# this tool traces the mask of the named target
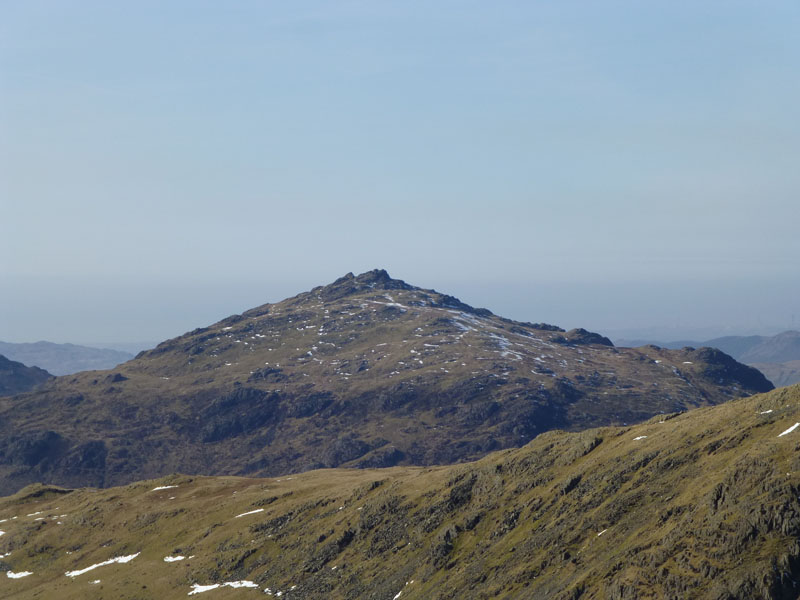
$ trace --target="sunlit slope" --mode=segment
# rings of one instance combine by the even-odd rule
[[[521,449],[501,451],[474,463],[434,468],[399,467],[385,470],[323,470],[274,479],[215,478],[176,476],[111,489],[71,491],[34,486],[0,502],[2,570],[30,574],[15,580],[3,575],[4,598],[180,598],[197,589],[205,598],[264,597],[265,589],[284,598],[560,598],[697,598],[722,599],[797,598],[800,575],[800,417],[800,386],[673,416],[658,417],[638,426],[543,434]],[[72,576],[65,575],[114,559],[124,559]]]

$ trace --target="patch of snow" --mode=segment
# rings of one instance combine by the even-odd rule
[[[13,571],[9,571],[6,573],[8,578],[15,579],[23,578],[32,574],[32,572],[25,571],[17,573],[11,572]]]
[[[634,441],[636,441],[647,438],[647,436],[639,436],[634,438]]]
[[[763,411],[758,414],[768,414],[773,412],[773,410],[772,409],[768,409],[770,410]]]
[[[156,491],[175,488],[179,487],[176,485],[168,485],[166,486],[159,486],[152,489],[151,491]]]
[[[457,319],[453,319],[453,324],[459,329],[464,332],[475,331],[475,329]]]
[[[800,423],[795,423],[795,424],[783,432],[778,435],[778,437],[780,437],[788,434],[792,432],[799,427],[800,427]]]
[[[259,508],[261,509],[257,509],[240,514],[235,516],[234,518],[239,518],[248,515],[259,513],[264,511],[264,508]]]
[[[204,586],[199,584],[192,584],[192,590],[187,595],[193,595],[219,588],[221,584],[213,584]]]
[[[258,585],[251,581],[243,580],[235,581],[207,585],[193,584],[192,589],[187,595],[193,595],[219,588],[225,586],[233,588],[258,588]]]
[[[101,583],[101,580],[97,579],[99,580],[94,580],[89,582],[90,584],[94,584],[95,585]]]
[[[121,564],[127,563],[137,557],[141,553],[137,552],[135,554],[117,557],[95,564],[81,570],[69,571],[65,573],[65,576],[71,577],[75,577],[83,574],[100,567],[116,563]]]
[[[179,561],[181,561],[185,559],[185,558],[186,557],[178,555],[180,556],[168,556],[163,558],[163,561],[169,563]]]
[[[226,582],[221,585],[235,588],[256,588],[259,586],[252,581],[244,580],[238,581]]]
[[[597,538],[598,537],[602,535],[606,532],[607,532],[608,529],[605,529],[603,530],[597,534]]]

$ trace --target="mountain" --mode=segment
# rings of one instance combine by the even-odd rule
[[[29,391],[52,377],[48,372],[36,367],[29,367],[19,362],[11,360],[4,356],[0,355],[0,396],[9,396]]]
[[[772,336],[727,336],[713,339],[702,342],[682,341],[664,343],[641,340],[617,340],[618,346],[635,347],[651,344],[667,348],[697,347],[701,346],[717,348],[739,361],[755,367],[765,374],[774,385],[782,386],[800,383],[800,331],[788,331]]]
[[[4,571],[3,596],[16,599],[177,598],[210,591],[209,598],[358,599],[547,599],[786,600],[798,598],[800,563],[800,386],[678,414],[662,415],[635,426],[545,433],[520,449],[496,452],[474,463],[432,468],[403,467],[380,470],[323,470],[274,479],[211,478],[177,475],[106,490],[74,490],[35,484],[0,502],[0,571]]]
[[[70,344],[59,344],[43,341],[32,343],[18,343],[0,342],[0,353],[13,360],[19,361],[27,365],[34,365],[44,369],[55,375],[67,375],[81,371],[109,369],[114,367],[133,358],[132,354],[115,350],[95,348]]]
[[[753,363],[752,366],[762,372],[767,378],[771,382],[777,387],[789,386],[800,383],[800,360],[796,360],[779,363]]]
[[[741,353],[740,360],[749,363],[781,363],[791,361],[800,360],[800,332],[796,331],[787,331],[776,335],[763,338],[756,343],[748,347]]]
[[[618,349],[602,336],[580,329],[566,331],[550,325],[515,322],[472,307],[451,296],[411,286],[378,270],[336,281],[275,304],[268,304],[164,342],[115,370],[59,377],[39,391],[0,401],[0,493],[10,493],[36,480],[72,486],[110,486],[178,471],[200,474],[274,475],[335,466],[366,467],[443,464],[480,458],[492,450],[520,446],[544,431],[638,422],[657,414],[718,403],[772,388],[762,374],[715,350]]]

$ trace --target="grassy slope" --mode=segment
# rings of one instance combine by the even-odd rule
[[[400,467],[384,470],[322,470],[276,479],[215,478],[176,476],[105,490],[84,489],[63,494],[35,485],[0,501],[0,528],[7,533],[0,537],[0,568],[34,573],[22,579],[0,581],[4,598],[184,598],[193,585],[248,579],[287,598],[373,598],[377,600],[416,598],[711,598],[796,598],[793,580],[800,580],[800,429],[782,437],[777,436],[800,420],[800,386],[627,427],[543,434],[522,449],[497,452],[475,463],[435,468]],[[107,566],[73,579],[63,573],[135,551],[142,554],[128,564]],[[222,588],[206,592],[201,598],[265,597],[257,590]],[[194,558],[166,564],[163,557],[176,553]],[[177,485],[169,490],[151,491],[158,485]],[[237,518],[238,514],[259,509],[264,511]]]

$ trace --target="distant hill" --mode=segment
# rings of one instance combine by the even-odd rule
[[[33,343],[18,343],[0,342],[0,354],[30,366],[37,366],[54,375],[67,375],[82,371],[110,369],[133,358],[133,354],[116,350],[103,349],[70,344],[58,344],[45,341],[40,341]]]
[[[621,338],[613,340],[614,346],[628,348],[636,348],[651,345],[657,346],[661,348],[676,349],[681,349],[687,347],[703,347],[705,343],[692,340],[682,340],[667,342],[649,339],[633,339]]]
[[[756,342],[750,343],[743,347],[738,359],[749,364],[754,363],[779,363],[800,360],[800,331],[787,331],[774,336],[762,337]]]
[[[686,340],[665,343],[649,340],[617,340],[616,345],[624,347],[638,347],[650,344],[673,349],[704,346],[717,348],[739,361],[757,368],[763,372],[775,386],[784,386],[800,382],[800,331],[787,331],[773,336],[727,336],[699,342]]]
[[[777,387],[783,387],[800,383],[800,360],[779,363],[753,363],[752,366],[760,371]]]
[[[19,362],[10,360],[4,356],[0,355],[0,396],[9,396],[29,391],[52,377],[51,374],[44,370],[36,367],[29,367]]]
[[[40,391],[0,401],[0,491],[10,492],[36,480],[67,485],[110,486],[177,471],[204,474],[273,475],[335,466],[365,467],[442,464],[476,459],[496,449],[520,446],[544,431],[640,422],[657,414],[719,403],[773,388],[761,373],[710,347],[688,351],[615,348],[607,338],[581,329],[567,331],[552,325],[511,321],[448,295],[415,287],[377,270],[355,276],[351,274],[278,303],[264,305],[164,342],[114,370],[80,373],[51,381]]]
[[[280,598],[291,600],[476,600],[493,598],[571,600],[788,600],[797,598],[800,575],[800,479],[799,458],[800,386],[677,414],[661,415],[637,426],[545,433],[522,448],[494,453],[477,462],[443,467],[400,467],[378,470],[323,470],[273,479],[175,475],[106,490],[31,486],[0,502],[0,569],[2,596],[17,599],[185,598],[191,593],[214,599]]]

